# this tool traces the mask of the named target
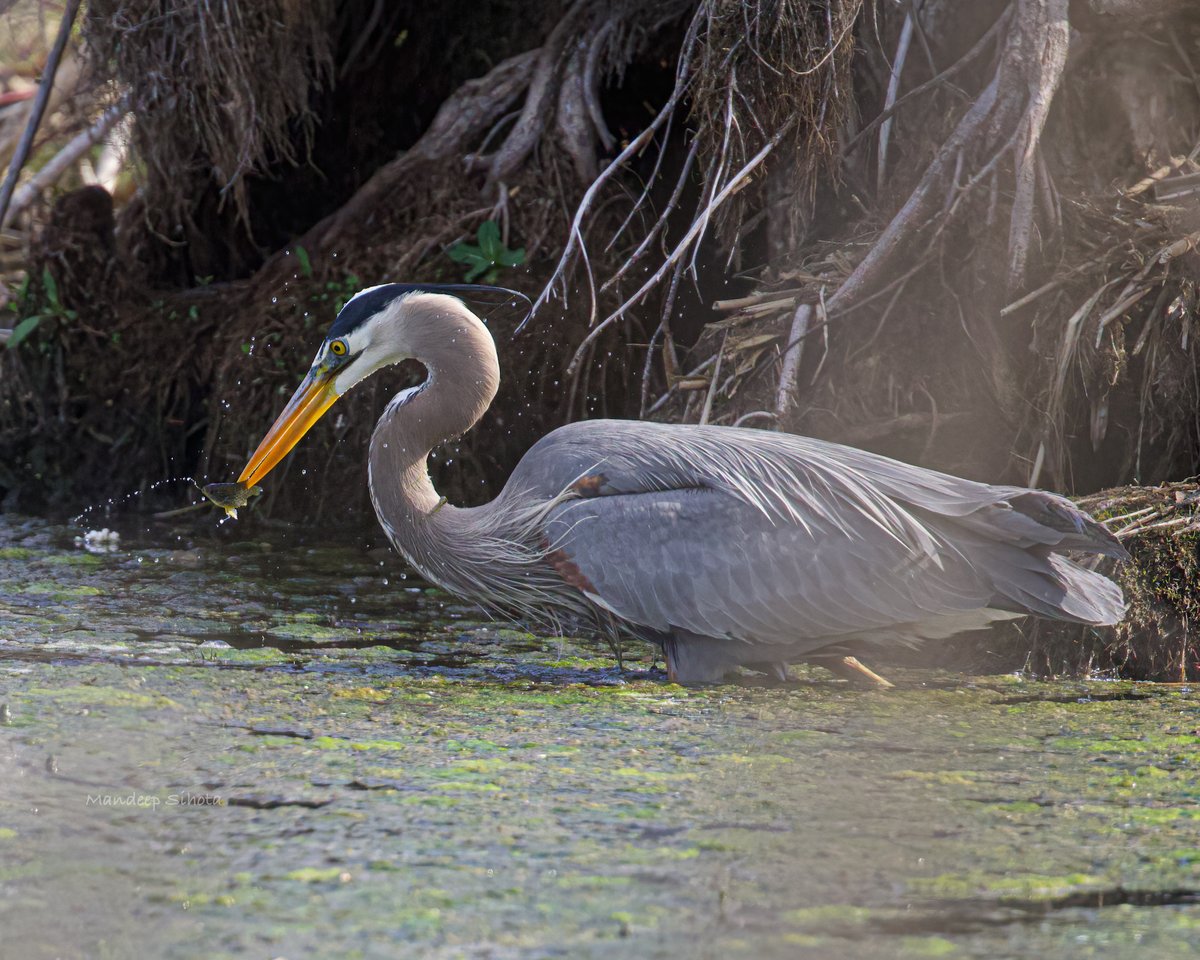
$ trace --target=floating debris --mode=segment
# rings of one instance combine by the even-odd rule
[[[213,503],[224,510],[228,516],[234,519],[238,517],[237,509],[246,506],[250,499],[261,494],[262,490],[260,486],[248,486],[236,481],[236,483],[210,483],[200,488],[202,493]]]
[[[74,544],[78,547],[82,547],[92,553],[108,553],[115,552],[119,547],[120,535],[117,531],[105,528],[98,530],[90,530],[85,532],[82,537],[74,537]]]
[[[8,725],[12,723],[12,715],[11,710],[7,703],[0,703],[0,725]]]

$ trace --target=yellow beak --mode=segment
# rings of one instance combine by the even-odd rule
[[[302,438],[338,398],[339,394],[334,389],[332,372],[319,365],[311,370],[262,440],[237,480],[247,487],[256,484],[272,470]]]

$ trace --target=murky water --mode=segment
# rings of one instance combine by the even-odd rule
[[[0,958],[175,957],[669,958],[1192,957],[1200,943],[1200,711],[1188,688],[1097,682],[1067,686],[907,672],[894,692],[856,692],[814,674],[785,687],[676,688],[637,654],[620,674],[606,649],[502,629],[409,578],[394,559],[353,549],[125,539],[115,553],[93,555],[73,546],[67,531],[7,518],[0,532]]]

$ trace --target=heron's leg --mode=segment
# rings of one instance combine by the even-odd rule
[[[697,635],[677,630],[663,641],[663,649],[667,667],[668,678],[673,682],[683,684],[720,683],[741,663],[747,651],[738,647],[736,642]]]
[[[882,689],[894,688],[894,684],[873,671],[853,656],[847,655],[842,657],[834,656],[830,657],[814,658],[810,661],[839,677],[855,684],[863,684]]]

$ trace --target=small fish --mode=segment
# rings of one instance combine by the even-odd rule
[[[237,508],[246,506],[250,499],[261,494],[262,488],[256,485],[248,487],[241,483],[211,483],[200,488],[205,497],[219,507],[225,510],[227,516],[237,519]]]

